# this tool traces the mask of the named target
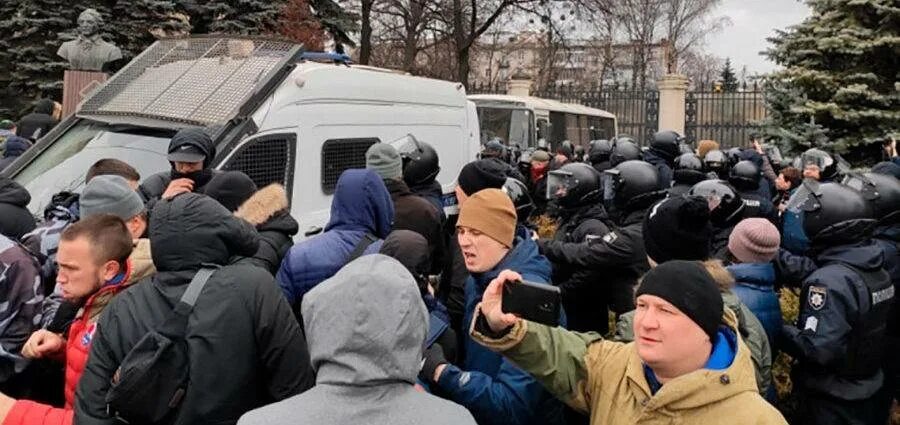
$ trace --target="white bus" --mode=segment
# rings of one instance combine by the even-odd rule
[[[468,99],[476,104],[478,113],[481,142],[484,143],[496,137],[509,145],[517,145],[522,148],[536,147],[539,140],[543,139],[554,146],[565,140],[586,147],[593,140],[614,138],[617,133],[617,124],[615,116],[609,112],[581,105],[528,96],[496,95],[469,95]]]

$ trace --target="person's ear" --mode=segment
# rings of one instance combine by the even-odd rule
[[[115,278],[119,274],[121,270],[121,266],[119,262],[114,260],[110,260],[105,263],[102,267],[102,277],[105,283]]]

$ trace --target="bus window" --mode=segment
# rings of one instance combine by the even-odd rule
[[[615,137],[615,122],[613,118],[595,117],[590,117],[590,131],[592,140],[596,140],[603,139],[610,140]]]
[[[515,144],[521,147],[529,146],[535,143],[531,139],[533,130],[532,115],[531,111],[523,109],[490,108],[484,107],[479,107],[477,109],[481,134],[481,143],[483,144],[495,138],[499,138],[504,144],[511,145]]]
[[[540,139],[548,140],[550,136],[550,123],[545,119],[542,118],[537,120],[537,138]]]

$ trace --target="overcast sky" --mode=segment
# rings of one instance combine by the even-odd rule
[[[784,28],[799,23],[811,13],[804,3],[794,0],[724,0],[718,10],[718,14],[727,16],[733,21],[731,25],[706,39],[709,52],[721,57],[730,57],[735,69],[739,72],[742,66],[746,65],[750,74],[763,73],[772,70],[777,66],[758,53],[769,47],[766,38],[774,34],[774,30]]]

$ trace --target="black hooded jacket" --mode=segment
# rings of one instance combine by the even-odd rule
[[[54,102],[48,99],[41,99],[37,104],[33,112],[24,116],[17,124],[17,135],[33,141],[45,136],[59,122],[52,117]]]
[[[293,245],[293,236],[299,232],[299,224],[290,214],[287,194],[283,186],[276,184],[272,184],[256,192],[239,207],[235,215],[255,226],[260,236],[260,243],[259,250],[248,260],[266,269],[274,276],[277,272],[285,255]]]
[[[6,177],[0,177],[0,234],[8,237],[12,239],[18,240],[25,234],[35,229],[35,219],[26,208],[31,200],[31,196],[26,189],[16,182]]]
[[[674,171],[673,166],[674,157],[655,149],[651,149],[643,153],[643,160],[651,164],[657,169],[659,186],[660,189],[668,189],[672,184]]]
[[[216,148],[212,140],[199,129],[180,130],[171,140],[167,152],[171,152],[184,145],[191,145],[196,147],[204,153],[206,158],[203,165],[203,171],[195,181],[193,192],[202,193],[205,186],[219,170],[209,170],[216,155]],[[175,176],[174,163],[171,170],[162,172],[152,175],[143,181],[137,191],[148,204],[148,209],[152,209],[154,201],[161,197]]]
[[[174,424],[234,424],[242,414],[252,409],[299,394],[312,386],[315,380],[302,331],[281,292],[268,272],[252,264],[242,262],[226,265],[232,256],[252,256],[259,247],[259,237],[251,225],[235,217],[211,198],[196,194],[182,194],[171,199],[158,201],[151,215],[149,230],[153,261],[158,271],[157,275],[132,286],[117,296],[103,313],[94,336],[90,356],[77,389],[75,404],[75,423],[87,425],[120,423],[107,411],[105,398],[115,371],[133,346],[149,331],[158,327],[168,318],[193,276],[203,263],[222,265],[208,281],[190,315],[186,335],[190,357],[190,383]]]

